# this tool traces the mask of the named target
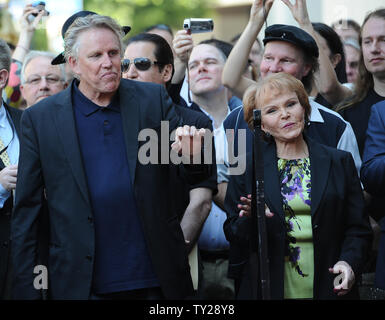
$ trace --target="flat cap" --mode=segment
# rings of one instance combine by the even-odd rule
[[[302,49],[306,55],[309,55],[313,57],[318,58],[319,54],[319,50],[317,45],[313,37],[309,34],[303,30],[295,26],[290,25],[274,24],[265,29],[265,37],[263,40],[264,45],[271,41],[282,41],[291,43]]]

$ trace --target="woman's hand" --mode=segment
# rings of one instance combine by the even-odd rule
[[[296,0],[294,5],[292,4],[290,0],[280,0],[284,3],[285,3],[291,12],[293,17],[297,21],[300,26],[311,24],[307,9],[306,0]]]
[[[265,3],[265,10],[263,10],[263,0],[254,0],[254,1],[251,7],[250,14],[250,22],[254,23],[255,22],[263,21],[265,18],[264,14],[265,14],[267,19],[267,17],[271,8],[273,4],[274,0],[267,0]]]
[[[329,272],[335,274],[340,274],[335,278],[334,283],[334,291],[338,296],[342,296],[346,294],[350,291],[352,287],[355,282],[355,276],[353,271],[351,267],[347,262],[344,261],[340,261],[335,264],[333,268],[329,268]]]
[[[251,194],[250,194],[246,197],[240,197],[241,203],[243,204],[238,204],[238,209],[240,209],[239,216],[242,217],[250,217],[251,213]],[[265,213],[266,217],[270,218],[274,216],[274,213],[271,212],[269,208],[265,205]]]

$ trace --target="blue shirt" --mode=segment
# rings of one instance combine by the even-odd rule
[[[118,96],[106,107],[100,107],[92,102],[81,93],[75,84],[73,84],[73,101],[75,118],[81,151],[88,184],[89,193],[93,210],[95,230],[95,259],[93,279],[93,291],[98,294],[124,291],[159,286],[158,280],[153,270],[140,221],[135,199],[130,175]]]
[[[19,140],[14,126],[10,116],[2,103],[0,109],[0,136],[4,144],[4,146],[8,146],[5,152],[7,152],[10,160],[11,164],[17,164],[19,156]],[[6,190],[0,183],[0,208],[3,208],[5,201],[11,196],[11,192]]]

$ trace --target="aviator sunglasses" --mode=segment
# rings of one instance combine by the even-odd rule
[[[136,58],[132,61],[129,59],[123,59],[121,63],[121,69],[123,73],[128,71],[130,67],[131,64],[134,64],[137,70],[144,71],[148,70],[153,64],[156,65],[162,65],[162,63],[155,61],[151,61],[150,59],[146,58]]]

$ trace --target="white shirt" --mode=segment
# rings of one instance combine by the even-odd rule
[[[223,229],[223,224],[227,217],[226,213],[213,202],[212,203],[212,208],[204,224],[198,243],[200,249],[211,251],[228,249],[229,244],[225,237]],[[227,140],[223,124],[223,123],[215,129],[214,120],[210,114],[201,108],[201,111],[209,117],[212,122],[214,130],[213,134],[216,154],[217,172],[218,176],[217,181],[221,183],[220,172],[223,171],[219,168],[224,167],[227,159],[228,146],[227,148]],[[228,108],[227,116],[230,112],[230,108]]]

